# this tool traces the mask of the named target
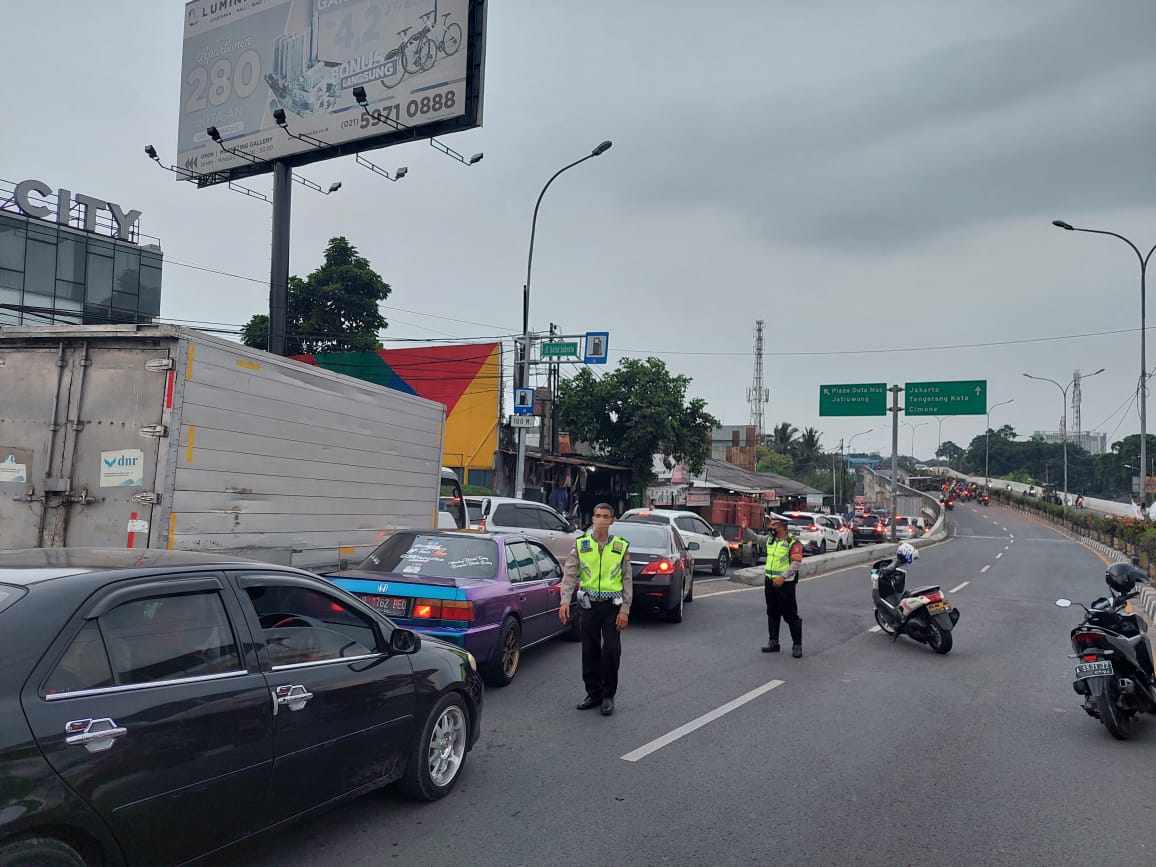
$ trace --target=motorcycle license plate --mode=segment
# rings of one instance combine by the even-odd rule
[[[1111,663],[1106,661],[1100,661],[1096,662],[1079,664],[1075,665],[1075,672],[1077,679],[1082,679],[1113,674],[1113,668]]]
[[[927,605],[928,612],[932,614],[941,613],[950,610],[950,603],[945,601],[943,602],[935,603]]]

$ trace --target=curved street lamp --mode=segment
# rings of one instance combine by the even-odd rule
[[[1147,452],[1146,448],[1147,428],[1147,402],[1146,331],[1145,325],[1146,311],[1146,269],[1151,258],[1156,249],[1156,244],[1146,254],[1142,254],[1136,244],[1124,236],[1111,231],[1076,227],[1062,220],[1052,220],[1053,225],[1064,230],[1103,235],[1114,237],[1126,243],[1137,256],[1140,267],[1140,371],[1137,393],[1140,407],[1141,438],[1140,442],[1141,454],[1141,499],[1146,507],[1147,489]]]
[[[1009,399],[991,406],[987,411],[987,421],[985,437],[985,491],[990,489],[989,459],[990,451],[990,434],[991,430],[990,421],[990,413],[996,408],[1003,405],[1010,404],[1015,399]],[[1065,424],[1065,436],[1066,434],[1066,422]]]
[[[529,323],[529,312],[532,262],[537,218],[540,205],[544,195],[555,179],[568,170],[588,160],[601,155],[611,148],[613,142],[606,140],[594,147],[590,153],[558,170],[551,176],[542,189],[537,199],[533,213],[527,265],[527,273],[524,288],[523,313],[522,356],[520,386],[524,387],[529,380],[530,346]],[[518,453],[515,480],[515,497],[521,499],[524,494],[526,428],[520,427],[518,437]]]
[[[912,428],[912,435],[911,456],[914,461],[915,459],[915,432],[917,428],[929,424],[927,421],[917,423],[913,423],[903,420],[901,423]]]
[[[1063,430],[1061,430],[1063,446],[1064,476],[1064,505],[1067,505],[1068,487],[1067,431],[1067,390],[1074,384],[1075,378],[1065,386],[1061,386],[1056,380],[1044,377],[1034,376],[1025,372],[1023,376],[1035,380],[1053,383],[1061,391],[1063,406]],[[1103,373],[1106,368],[1101,368],[1091,374],[1081,375],[1083,379]]]

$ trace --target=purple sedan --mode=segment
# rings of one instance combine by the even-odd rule
[[[577,639],[577,617],[567,626],[558,621],[562,566],[542,543],[521,535],[463,530],[402,530],[391,535],[355,569],[327,575],[328,580],[350,592],[400,626],[450,642],[473,653],[487,683],[501,687],[511,682],[519,668],[522,650],[564,633]]]

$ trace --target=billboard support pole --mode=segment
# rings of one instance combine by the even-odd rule
[[[287,355],[287,303],[289,268],[292,171],[289,165],[283,160],[274,161],[272,241],[270,280],[268,349],[271,353],[282,356]]]
[[[897,541],[897,531],[895,518],[897,514],[898,461],[897,463],[899,418],[899,394],[905,389],[897,384],[890,387],[889,390],[892,394],[892,405],[890,409],[893,415],[892,436],[891,483],[891,502],[890,541],[893,543]]]

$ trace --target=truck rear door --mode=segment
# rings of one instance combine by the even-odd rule
[[[164,529],[154,526],[153,513],[160,514],[157,473],[160,444],[167,435],[164,418],[172,364],[168,348],[120,348],[100,345],[98,341],[66,340],[59,344],[25,345],[0,348],[0,392],[3,396],[3,410],[0,414],[0,543],[9,548],[82,546],[143,548]]]

